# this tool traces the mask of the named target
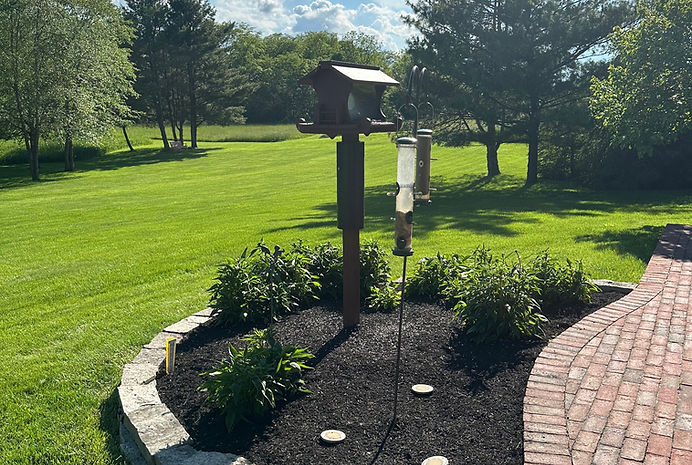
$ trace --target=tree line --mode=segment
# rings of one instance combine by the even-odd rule
[[[38,179],[38,138],[60,138],[65,144],[65,169],[74,169],[73,138],[95,139],[109,127],[138,121],[159,127],[163,148],[189,143],[195,149],[199,124],[273,123],[292,122],[311,113],[316,100],[312,90],[296,82],[322,59],[376,64],[405,84],[411,64],[416,63],[433,71],[426,90],[437,109],[436,138],[447,145],[478,141],[486,146],[487,176],[499,175],[498,148],[507,141],[528,142],[526,184],[534,184],[539,177],[591,177],[610,160],[659,154],[666,147],[682,152],[690,132],[690,0],[409,0],[413,13],[404,20],[417,31],[404,52],[388,52],[371,36],[353,32],[342,37],[326,32],[311,32],[293,36],[278,34],[262,36],[244,24],[216,21],[214,7],[206,0],[127,0],[121,9],[106,0],[2,0],[0,19],[0,136],[25,141],[33,179]],[[389,116],[406,101],[404,88],[386,95]]]

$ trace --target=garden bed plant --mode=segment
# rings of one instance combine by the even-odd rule
[[[395,428],[389,429],[392,412],[397,327],[398,286],[392,282],[386,253],[375,243],[364,244],[361,255],[363,308],[369,309],[356,330],[343,330],[338,302],[341,294],[340,249],[328,244],[311,247],[301,244],[271,250],[262,243],[222,267],[211,291],[216,324],[198,329],[179,347],[176,373],[169,377],[160,373],[159,390],[162,399],[189,431],[197,448],[242,454],[255,464],[336,463],[420,464],[427,456],[444,455],[453,463],[523,463],[522,428],[522,398],[533,363],[547,339],[558,334],[590,312],[620,298],[625,293],[598,293],[577,262],[559,262],[545,253],[525,261],[518,254],[500,257],[481,247],[467,257],[440,254],[418,261],[406,286],[399,413]],[[329,448],[319,442],[320,431],[333,428],[346,432],[346,442]],[[416,397],[408,389],[419,382],[435,387],[431,397]]]

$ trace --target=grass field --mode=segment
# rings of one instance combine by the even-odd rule
[[[204,307],[217,265],[263,237],[267,243],[341,241],[336,225],[335,141],[311,136],[273,143],[203,142],[200,150],[162,153],[151,129],[130,131],[140,146],[134,154],[122,151],[77,162],[77,173],[60,173],[61,164],[42,164],[43,182],[31,183],[26,166],[0,166],[0,464],[121,464],[117,435],[115,390],[123,367],[161,328]],[[544,183],[527,189],[523,187],[526,146],[503,145],[498,153],[503,174],[491,180],[484,179],[484,148],[473,146],[462,149],[434,147],[433,178],[433,205],[417,209],[413,244],[416,258],[439,251],[466,253],[482,243],[499,252],[510,253],[516,249],[527,255],[547,248],[558,257],[581,258],[594,277],[638,281],[664,224],[692,222],[692,192],[597,192]],[[392,240],[394,199],[386,196],[395,180],[395,148],[385,134],[366,137],[366,218],[362,238],[376,238],[389,248]],[[202,137],[226,139],[232,136],[211,133]],[[400,258],[391,258],[395,270],[400,270]]]

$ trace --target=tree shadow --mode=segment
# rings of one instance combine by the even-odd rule
[[[650,212],[663,209],[670,204],[683,204],[692,200],[689,192],[599,191],[584,189],[575,189],[560,183],[545,182],[529,187],[525,186],[522,179],[515,176],[503,175],[492,177],[473,175],[464,175],[455,177],[434,176],[430,183],[438,189],[432,193],[432,204],[416,207],[414,215],[416,235],[422,238],[438,229],[469,231],[479,234],[512,237],[517,235],[516,226],[520,224],[539,225],[542,219],[529,214],[550,215],[557,218],[579,217],[594,218],[616,212]],[[377,185],[365,187],[365,222],[371,230],[386,232],[392,229],[391,218],[394,212],[394,200],[386,194],[395,190],[394,185]],[[334,222],[336,218],[336,203],[330,202],[315,206],[317,213],[300,218],[293,225],[275,230],[321,228]],[[648,241],[646,247],[655,242]]]
[[[634,257],[647,264],[651,256],[651,251],[654,250],[664,229],[664,226],[647,225],[639,228],[635,228],[619,231],[608,230],[598,234],[593,234],[583,235],[575,237],[575,241],[580,242],[591,242],[595,243],[598,250],[612,250],[621,255],[629,255]]]
[[[91,171],[108,171],[128,167],[173,162],[178,162],[191,159],[198,159],[206,156],[208,152],[221,149],[219,148],[190,149],[175,151],[149,148],[151,149],[138,149],[133,152],[121,151],[94,157],[81,161],[77,159],[77,170],[73,172],[64,172],[63,163],[51,162],[42,163],[40,167],[41,173],[41,180],[37,182],[31,180],[28,165],[22,164],[0,166],[0,190],[35,186],[43,183],[68,180],[80,177],[80,173]]]

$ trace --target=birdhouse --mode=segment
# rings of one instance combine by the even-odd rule
[[[326,134],[332,138],[337,135],[350,134],[369,134],[377,132],[393,132],[398,130],[401,125],[401,119],[389,123],[381,109],[383,94],[388,86],[399,86],[398,82],[384,73],[376,66],[333,61],[322,61],[316,68],[299,80],[299,83],[312,85],[317,94],[318,102],[314,114],[314,122],[309,123],[302,119],[297,122],[298,131],[305,133]]]

